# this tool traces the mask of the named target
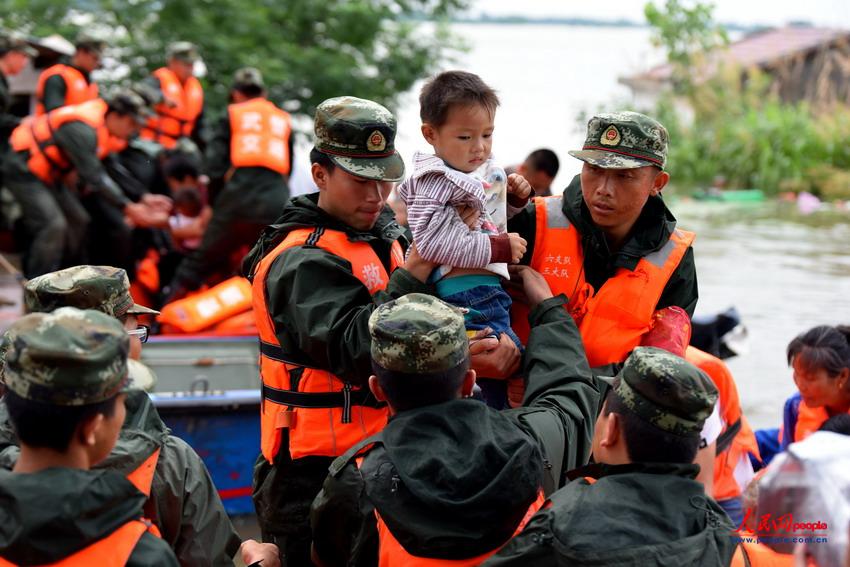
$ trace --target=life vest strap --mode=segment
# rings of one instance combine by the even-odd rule
[[[286,352],[283,348],[277,345],[263,341],[260,341],[260,347],[259,347],[261,355],[276,361],[292,366],[321,370],[320,368],[293,359],[291,354]]]
[[[728,449],[731,445],[734,439],[740,431],[742,427],[742,422],[740,418],[727,427],[725,431],[722,432],[716,441],[716,453],[719,454]]]
[[[375,399],[368,389],[353,390],[350,386],[342,391],[338,392],[324,392],[316,393],[277,389],[263,384],[262,389],[262,399],[281,405],[302,408],[318,409],[339,408],[350,408],[350,406],[361,406],[373,408],[383,408],[386,404]]]

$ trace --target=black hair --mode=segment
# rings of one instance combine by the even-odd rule
[[[236,84],[238,85],[233,85],[232,90],[237,91],[247,97],[251,98],[255,98],[263,96],[266,90],[260,86],[256,85]]]
[[[384,368],[372,359],[372,369],[390,404],[397,411],[403,411],[420,407],[437,404],[456,399],[470,365],[469,357],[454,367],[444,371],[433,373],[408,373],[392,371]]]
[[[310,152],[310,161],[312,165],[314,163],[319,165],[325,169],[329,173],[333,172],[336,166],[335,164],[328,155],[314,147]]]
[[[165,177],[175,179],[179,181],[183,181],[188,177],[196,179],[200,176],[200,171],[198,166],[194,160],[184,155],[176,154],[171,156],[167,157],[163,165],[163,173]]]
[[[603,415],[607,416],[611,413],[616,413],[620,418],[622,426],[621,431],[624,437],[629,459],[634,462],[680,463],[684,464],[693,463],[698,451],[701,440],[699,434],[687,435],[679,435],[662,430],[639,416],[624,404],[618,395],[613,390],[607,395],[603,411]]]
[[[830,377],[836,377],[845,368],[850,368],[850,326],[817,326],[795,337],[789,344],[787,348],[787,361],[790,366],[798,357],[805,368],[814,369],[824,369]]]
[[[820,426],[819,431],[825,431],[837,433],[845,435],[850,435],[850,414],[846,413],[841,413],[833,416],[827,420]]]
[[[554,178],[557,174],[559,169],[559,161],[557,156],[551,149],[542,148],[532,152],[527,156],[526,160],[535,171],[542,171],[550,177]]]
[[[7,390],[4,399],[8,409],[10,420],[21,443],[31,447],[49,448],[59,452],[66,452],[79,424],[99,414],[109,417],[113,416],[116,409],[117,394],[102,402],[77,406],[62,406],[33,401],[19,396],[11,391]]]
[[[173,197],[173,203],[175,208],[181,207],[189,209],[190,213],[189,216],[197,216],[201,213],[204,204],[199,190],[195,187],[182,187],[176,191]]]
[[[483,81],[478,75],[462,71],[446,71],[431,79],[423,86],[419,99],[420,107],[420,117],[423,123],[428,123],[436,127],[442,126],[446,121],[449,111],[452,106],[482,105],[492,115],[500,103],[499,99],[495,91],[487,85]]]

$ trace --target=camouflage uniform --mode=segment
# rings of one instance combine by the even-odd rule
[[[641,258],[663,247],[668,241],[676,226],[676,220],[665,204],[660,194],[649,198],[627,239],[617,252],[611,250],[603,232],[595,225],[583,198],[580,178],[577,174],[563,193],[562,212],[583,237],[584,275],[587,282],[597,291],[620,268],[634,271]],[[652,165],[663,170],[667,162],[668,134],[665,128],[654,119],[639,113],[625,111],[594,115],[588,123],[587,134],[582,150],[568,152],[574,157],[592,165],[606,169],[630,169]],[[689,248],[661,294],[656,309],[661,309],[673,305],[681,307],[692,317],[697,302],[698,290],[693,250]],[[521,263],[530,265],[533,256],[536,233],[536,208],[533,203],[509,220],[508,231],[520,233],[528,242],[527,251]]]
[[[66,100],[68,87],[62,75],[58,74],[54,74],[45,81],[41,97],[37,102],[41,103],[44,107],[45,113],[67,105]],[[74,45],[77,50],[84,49],[101,55],[106,47],[106,43],[85,33],[81,33],[75,40]],[[82,76],[87,84],[91,84],[92,82],[88,72],[80,68],[74,67]]]
[[[206,149],[207,174],[210,178],[209,190],[210,200],[213,204],[213,215],[205,232],[200,247],[183,259],[171,285],[177,291],[196,289],[206,282],[210,276],[222,272],[227,276],[232,264],[231,257],[241,249],[252,246],[265,227],[274,222],[280,215],[289,198],[288,177],[267,167],[233,167],[231,160],[232,131],[230,113],[226,112],[220,120]],[[255,68],[244,68],[237,71],[234,77],[232,90],[247,87],[264,89],[262,74]],[[287,151],[292,164],[294,135],[290,133]]]
[[[24,256],[24,273],[29,279],[58,269],[64,264],[81,262],[89,252],[84,244],[93,216],[100,228],[95,240],[100,244],[107,243],[111,248],[124,247],[114,255],[124,262],[130,257],[129,229],[124,221],[123,211],[130,202],[121,189],[108,175],[98,155],[97,130],[79,119],[63,123],[51,133],[52,142],[66,155],[81,184],[86,185],[86,194],[82,199],[75,187],[65,187],[61,181],[49,186],[31,172],[28,163],[31,154],[28,149],[9,152],[3,164],[6,185],[22,207],[23,221],[30,236],[28,249]],[[134,117],[141,124],[149,112],[144,100],[132,91],[122,89],[106,99],[111,108]]]
[[[291,345],[293,357],[330,372],[353,385],[364,385],[371,372],[368,320],[377,305],[410,292],[430,293],[432,289],[401,268],[391,274],[386,289],[373,295],[352,272],[349,262],[318,247],[305,245],[287,249],[273,261],[265,281],[267,306],[281,345]],[[308,515],[311,501],[319,491],[332,458],[323,456],[307,457],[292,461],[289,456],[287,430],[283,429],[282,449],[272,465],[260,456],[254,473],[254,501],[265,541],[275,541],[289,565],[309,564],[310,532]],[[395,121],[385,109],[375,103],[351,97],[341,97],[323,102],[316,112],[316,148],[324,152],[340,167],[348,167],[354,173],[395,180],[403,174],[403,162],[393,147]],[[266,229],[242,266],[246,275],[253,275],[256,264],[294,229],[322,227],[345,233],[351,242],[365,242],[373,249],[386,270],[390,271],[391,245],[398,240],[405,247],[404,229],[397,224],[390,208],[386,206],[371,231],[359,231],[318,208],[318,194],[292,198],[274,225]],[[327,153],[338,150],[357,155],[376,156],[354,158]],[[377,132],[372,145],[368,141]]]
[[[125,523],[141,518],[145,497],[128,479],[113,471],[53,467],[27,474],[17,474],[0,469],[0,504],[6,517],[0,524],[0,557],[15,564],[53,564],[108,536]],[[129,337],[118,320],[96,311],[65,307],[48,314],[38,313],[27,315],[13,324],[8,333],[9,347],[6,358],[6,383],[11,394],[20,399],[44,405],[68,407],[88,406],[113,399],[126,384]],[[145,531],[132,551],[126,565],[179,565],[166,542]]]
[[[652,565],[727,566],[734,551],[732,523],[716,502],[705,494],[703,485],[695,480],[699,465],[676,463],[632,463],[618,465],[596,464],[571,472],[568,477],[576,479],[550,497],[549,506],[534,516],[524,530],[485,565],[501,566],[610,565],[648,566]],[[662,432],[676,436],[698,439],[705,420],[711,413],[718,396],[715,386],[705,373],[683,359],[663,350],[649,347],[638,347],[626,361],[609,394],[620,399],[625,409]],[[590,474],[598,480],[592,483],[582,477]]]
[[[523,361],[523,371],[528,380],[523,407],[499,412],[476,400],[457,399],[398,410],[381,433],[368,439],[334,462],[321,492],[313,503],[311,516],[315,550],[325,566],[378,564],[378,536],[376,512],[408,554],[418,557],[450,560],[469,559],[497,549],[511,537],[541,490],[548,495],[558,487],[562,471],[585,463],[590,452],[593,423],[600,395],[589,370],[576,326],[563,307],[567,299],[560,295],[542,302],[530,313],[531,332]],[[377,308],[369,320],[373,364],[389,371],[395,380],[445,380],[468,360],[468,341],[461,311],[432,296],[411,294]]]
[[[2,165],[5,155],[9,148],[9,138],[13,130],[19,125],[21,118],[8,112],[12,103],[12,98],[9,88],[7,77],[0,70],[0,166]],[[0,29],[0,57],[11,51],[17,51],[25,53],[31,57],[35,57],[38,53],[25,40]],[[3,180],[2,167],[0,167],[0,188],[3,186]]]
[[[114,471],[125,475],[134,470],[156,450],[160,450],[150,496],[144,504],[144,513],[159,529],[163,538],[172,548],[183,566],[229,566],[241,542],[225,511],[207,470],[197,453],[183,440],[173,436],[160,418],[149,397],[141,388],[152,380],[152,372],[140,362],[130,360],[131,380],[126,403],[127,415],[116,446],[104,461],[96,465],[94,469]],[[78,266],[35,278],[26,284],[24,302],[27,310],[47,312],[69,305],[98,310],[117,319],[125,315],[156,314],[154,310],[135,304],[129,293],[129,282],[123,269],[105,266]],[[17,436],[12,429],[5,404],[0,400],[0,467],[12,469],[19,455]]]

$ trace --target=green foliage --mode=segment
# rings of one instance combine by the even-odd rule
[[[649,3],[646,8],[647,17],[654,27],[654,36],[667,49],[670,60],[680,72],[672,91],[663,96],[654,112],[670,133],[668,168],[675,183],[686,188],[706,187],[717,177],[724,177],[729,188],[759,188],[769,195],[784,191],[809,191],[831,198],[850,198],[850,148],[846,142],[850,137],[850,107],[831,108],[829,113],[816,114],[804,103],[783,103],[773,92],[770,78],[756,70],[715,63],[716,69],[710,74],[705,72],[706,56],[696,54],[704,48],[717,48],[718,29],[711,19],[711,6],[695,3],[685,9],[679,0],[667,0],[668,15]]]
[[[712,17],[713,5],[705,4],[695,0],[665,0],[664,8],[660,8],[651,2],[646,4],[644,10],[646,19],[652,28],[652,41],[655,46],[665,48],[669,62],[673,68],[673,82],[677,90],[687,91],[691,85],[692,69],[702,62],[703,55],[728,43],[728,37],[724,28],[714,23]]]
[[[328,97],[349,94],[379,101],[389,106],[419,78],[432,72],[453,40],[441,23],[432,34],[416,22],[431,17],[445,23],[449,16],[468,5],[467,0],[0,0],[0,25],[42,36],[57,32],[72,40],[80,28],[107,36],[117,58],[130,66],[130,78],[138,80],[163,63],[165,48],[172,41],[186,40],[197,44],[209,71],[203,81],[212,106],[222,107],[226,100],[232,74],[242,66],[255,66],[263,72],[272,99],[282,103],[287,100],[289,109],[310,114],[317,104]]]

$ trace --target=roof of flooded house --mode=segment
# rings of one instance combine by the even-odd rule
[[[837,40],[850,41],[850,30],[801,26],[789,26],[785,27],[754,32],[728,45],[721,53],[722,61],[729,62],[745,67],[769,67],[785,58],[832,45]],[[671,64],[663,63],[643,72],[620,78],[619,82],[633,87],[650,83],[664,83],[670,80],[673,68]],[[700,74],[704,76],[711,74],[716,67],[717,59],[713,59]]]

